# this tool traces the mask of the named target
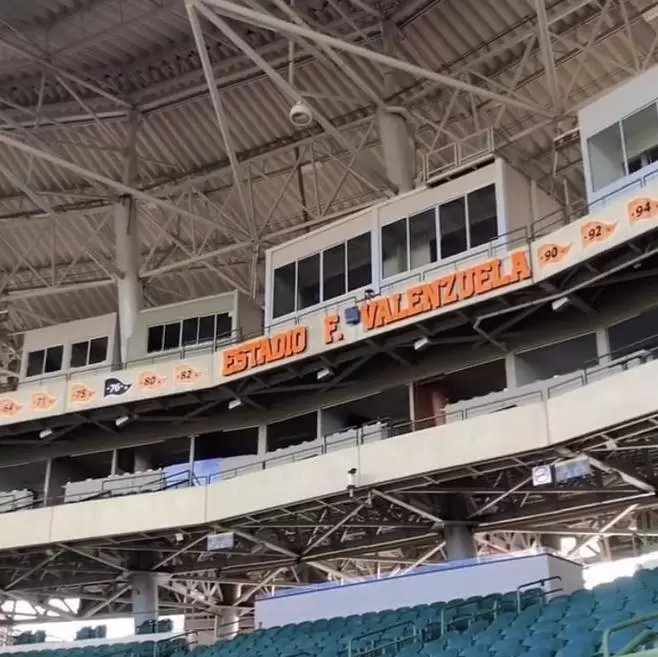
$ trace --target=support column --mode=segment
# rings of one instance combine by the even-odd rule
[[[606,364],[611,361],[609,336],[606,328],[598,328],[595,333],[596,341],[597,354],[600,364]]]
[[[215,634],[217,639],[222,640],[229,640],[235,638],[239,632],[240,626],[240,621],[239,610],[236,608],[224,608],[216,617]]]
[[[52,459],[47,459],[45,466],[44,480],[43,487],[43,506],[47,506],[49,501],[51,484],[52,472]]]
[[[267,425],[263,424],[258,426],[257,452],[258,456],[262,457],[266,455],[267,451]]]
[[[135,629],[136,631],[144,621],[157,621],[159,613],[158,596],[158,585],[155,573],[136,573],[131,576],[132,592],[132,607]]]
[[[137,449],[134,451],[133,472],[142,472],[151,469],[152,465],[150,454],[144,449]]]
[[[192,487],[195,481],[194,478],[195,473],[196,455],[196,439],[198,435],[194,434],[189,437],[188,465],[188,486]]]
[[[137,221],[135,201],[131,196],[123,196],[115,207],[114,218],[115,240],[115,258],[117,268],[123,273],[123,277],[117,280],[117,292],[120,340],[120,360],[125,363],[129,358],[129,342],[135,330],[137,315],[142,306],[143,300],[142,284],[139,275],[140,260],[139,253],[139,241],[137,233]],[[123,176],[123,184],[134,185],[137,171],[137,155],[136,148],[139,120],[137,113],[132,112],[129,118],[128,140],[125,146],[125,166]]]
[[[541,378],[540,373],[537,372],[524,360],[522,355],[511,353],[505,355],[505,367],[507,388],[511,389],[531,384],[537,381]]]
[[[117,449],[112,450],[112,456],[110,470],[110,475],[116,475],[118,471],[118,467],[119,453]]]
[[[415,164],[415,151],[412,137],[405,118],[402,114],[382,109],[379,114],[379,129],[387,178],[397,186],[399,194],[410,191],[414,189]]]
[[[447,524],[444,528],[444,539],[446,543],[446,552],[448,561],[469,559],[475,557],[477,553],[472,533],[469,527],[459,524]]]
[[[540,541],[541,547],[554,551],[556,553],[560,553],[561,551],[562,536],[554,534],[541,534],[540,537]]]

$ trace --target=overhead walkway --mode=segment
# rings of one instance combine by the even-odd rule
[[[354,468],[356,488],[369,490],[387,482],[401,481],[431,473],[438,473],[528,453],[544,454],[547,461],[575,441],[612,433],[623,438],[625,428],[634,425],[633,434],[655,430],[655,424],[646,420],[658,415],[658,404],[654,392],[658,371],[658,361],[650,361],[592,381],[578,374],[579,387],[565,389],[564,384],[543,390],[528,403],[490,413],[466,415],[465,419],[413,432],[366,444],[361,443],[304,460],[254,472],[206,486],[85,502],[0,514],[0,549],[82,540],[98,536],[121,535],[179,527],[213,526],[261,511],[346,493],[346,473]],[[652,484],[639,485],[637,498],[654,495]]]

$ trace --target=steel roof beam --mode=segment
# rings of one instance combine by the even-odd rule
[[[61,76],[92,92],[109,100],[127,110],[132,107],[132,103],[108,91],[97,84],[88,81],[78,75],[56,65],[44,58],[34,54],[0,36],[0,44],[28,59],[38,64],[44,69]]]
[[[209,10],[196,0],[187,0],[187,4],[191,6],[193,10],[197,11],[222,32],[256,64],[261,68],[280,91],[292,102],[302,102],[310,107],[310,103],[263,58],[222,19],[214,13]],[[311,107],[314,119],[323,128],[326,133],[332,137],[351,154],[358,152],[342,132],[337,129],[329,119],[315,107]],[[391,195],[395,193],[396,189],[392,182],[378,171],[373,169],[368,165],[362,164],[361,168],[370,176],[385,186]],[[305,28],[298,28],[303,31],[314,34],[312,30]]]
[[[479,97],[547,117],[552,117],[552,113],[538,106],[521,101],[511,96],[505,96],[480,87],[380,53],[326,34],[273,17],[241,6],[227,0],[198,0],[206,4],[220,10],[223,14],[251,25],[257,26],[287,35],[296,35],[369,60],[389,68],[399,70],[421,78],[431,80],[449,88],[454,88]]]

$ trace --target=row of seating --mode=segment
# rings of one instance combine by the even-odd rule
[[[556,595],[547,601],[543,589],[530,589],[519,595],[515,592],[417,606],[314,621],[261,630],[226,641],[188,651],[185,638],[162,642],[150,641],[23,653],[27,657],[519,657],[594,657],[600,650],[604,631],[631,618],[656,614],[656,618],[613,634],[609,643],[613,654],[629,643],[643,628],[658,631],[658,571],[650,570],[590,590],[582,590],[570,595]]]
[[[658,613],[658,571],[643,571],[635,576],[597,587],[591,591],[582,590],[571,595],[557,595],[547,602],[542,590],[526,591],[518,601],[516,593],[475,598],[310,622],[257,631],[230,641],[196,649],[193,657],[361,657],[562,657],[593,657],[601,648],[603,632],[608,628],[636,616]],[[641,629],[636,626],[612,635],[610,644],[614,653],[627,644]]]

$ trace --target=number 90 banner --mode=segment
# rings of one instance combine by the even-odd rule
[[[552,275],[582,259],[615,245],[654,228],[654,222],[658,222],[658,199],[643,197],[634,199],[629,202],[613,203],[597,212],[599,219],[586,217],[562,227],[546,237],[552,241],[542,241],[534,246],[535,279]]]

